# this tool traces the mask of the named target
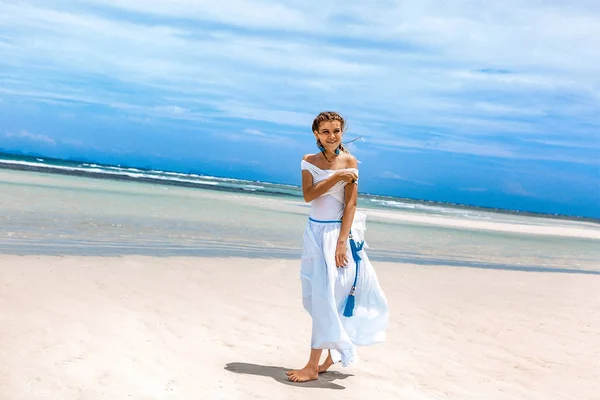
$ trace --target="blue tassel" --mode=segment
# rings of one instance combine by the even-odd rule
[[[352,235],[350,235],[350,245],[353,258],[356,264],[356,270],[355,279],[351,291],[347,300],[343,314],[346,317],[352,317],[355,304],[355,297],[354,295],[357,282],[358,275],[359,269],[359,262],[362,260],[358,253],[362,250],[364,245],[364,240],[358,244],[353,240]]]
[[[353,315],[353,311],[355,303],[355,298],[354,294],[350,294],[347,300],[343,314],[346,317],[350,317]]]

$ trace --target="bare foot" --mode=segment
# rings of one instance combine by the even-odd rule
[[[300,370],[296,370],[288,371],[287,374],[290,381],[297,382],[305,382],[318,379],[318,369],[312,369],[308,367],[304,367],[304,368]]]
[[[334,363],[330,355],[328,355],[328,356],[324,362],[318,367],[318,373],[323,373],[327,371],[329,367],[331,367]]]

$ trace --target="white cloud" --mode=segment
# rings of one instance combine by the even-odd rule
[[[264,145],[297,145],[297,144],[294,138],[286,135],[267,133],[254,129],[244,129],[240,132],[212,132],[211,135],[218,140],[226,140],[240,142],[247,142],[249,141],[257,143],[261,143]]]
[[[522,150],[514,146],[496,142],[483,141],[479,143],[466,140],[449,140],[445,139],[433,140],[424,140],[405,138],[373,138],[372,141],[376,146],[388,150],[399,150],[404,151],[407,149],[418,151],[434,150],[436,151],[478,156],[498,158],[502,159],[527,160],[554,161],[577,164],[600,165],[600,157],[588,156],[583,156],[572,153],[558,152],[554,149],[549,150],[539,149],[535,149],[534,151]]]
[[[214,122],[229,118],[278,124],[290,134],[309,127],[314,115],[323,108],[340,110],[347,116],[354,133],[364,134],[371,143],[398,149],[419,149],[508,158],[550,159],[553,144],[570,141],[584,145],[600,141],[600,117],[596,111],[600,100],[600,6],[586,1],[526,4],[512,0],[500,3],[423,1],[410,3],[382,0],[377,8],[368,2],[326,3],[309,0],[302,2],[283,1],[131,0],[122,3],[106,0],[57,1],[53,2],[4,0],[0,17],[0,71],[1,92],[9,96],[68,105],[80,103],[107,106],[138,119],[161,118],[173,120]],[[404,133],[405,127],[427,127],[418,139]],[[504,143],[501,137],[512,138],[532,137],[530,141]],[[574,154],[563,154],[558,157],[569,162],[579,162]]]
[[[515,157],[515,151],[511,147],[500,144],[484,144],[462,141],[457,141],[441,139],[437,140],[424,140],[405,138],[373,138],[372,140],[375,144],[389,148],[404,148],[426,150],[432,150],[455,153],[466,154],[504,158],[511,158]]]
[[[188,110],[183,107],[178,106],[174,105],[170,105],[166,106],[157,106],[155,107],[155,111],[160,112],[164,112],[166,113],[180,115],[184,114],[188,112]]]
[[[535,194],[525,188],[523,184],[518,181],[514,180],[508,181],[503,181],[502,188],[505,193],[515,195],[527,197],[537,197]]]
[[[215,105],[226,116],[232,118],[238,118],[261,121],[290,126],[310,126],[314,117],[313,115],[305,113],[293,111],[267,109],[265,108],[259,108],[240,103],[230,102],[226,101]]]
[[[259,130],[253,129],[245,129],[244,128],[243,133],[250,135],[257,136],[263,136],[261,137],[269,136],[263,132]]]
[[[6,131],[3,136],[8,139],[24,139],[30,141],[46,144],[52,145],[56,145],[56,141],[52,138],[46,135],[38,134],[31,133],[25,130],[17,132],[12,132]]]
[[[294,8],[277,1],[263,1],[227,0],[223,1],[203,0],[171,0],[167,2],[156,0],[129,0],[125,2],[115,2],[104,0],[79,0],[82,4],[96,3],[103,6],[113,6],[124,10],[147,14],[152,14],[161,17],[165,16],[190,19],[212,22],[237,26],[276,29],[295,29],[310,30],[311,24],[304,14]]]
[[[380,176],[381,178],[388,179],[396,180],[405,182],[420,185],[430,186],[434,184],[432,183],[421,180],[417,180],[410,178],[405,177],[393,172],[389,171],[384,171]]]
[[[600,150],[600,140],[592,140],[586,141],[579,139],[581,138],[570,139],[566,137],[564,140],[548,139],[532,139],[530,138],[522,139],[523,141],[537,144],[541,144],[549,146],[569,148],[584,149],[596,149]]]

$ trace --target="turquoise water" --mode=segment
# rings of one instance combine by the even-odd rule
[[[135,254],[158,256],[189,256],[222,257],[231,256],[300,258],[303,231],[309,209],[307,204],[296,198],[254,192],[244,193],[136,182],[0,169],[0,252],[9,254],[98,255],[109,256]],[[588,273],[600,273],[600,240],[594,239],[559,237],[447,227],[382,217],[369,217],[367,237],[371,259],[435,265],[439,264],[483,268],[514,269],[528,271],[554,271]],[[420,215],[448,215],[460,219],[540,225],[548,224],[595,229],[595,224],[587,222],[552,220],[468,210],[453,210],[437,206],[437,210],[403,210]],[[400,212],[387,209],[387,215]]]
[[[14,155],[0,152],[0,168],[44,172],[74,176],[81,176],[124,181],[153,183],[169,186],[190,187],[194,188],[243,193],[265,194],[271,196],[294,198],[298,199],[302,197],[301,189],[297,186],[251,181],[189,173],[172,172],[128,167],[117,165],[100,165],[83,162]],[[512,220],[514,215],[548,216],[544,214],[535,214],[452,204],[367,194],[359,194],[362,207],[373,209],[408,211],[418,214],[446,216],[459,216],[464,219],[479,220],[498,220],[500,214],[505,215],[506,222]],[[592,221],[600,224],[600,220],[582,218],[568,217],[569,220]],[[552,218],[568,218],[553,214]],[[533,219],[528,223],[535,224]]]

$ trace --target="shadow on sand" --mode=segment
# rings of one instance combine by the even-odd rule
[[[289,369],[273,366],[266,366],[248,363],[236,362],[226,364],[225,370],[236,373],[242,374],[263,376],[272,378],[276,381],[287,385],[301,387],[331,389],[342,390],[346,388],[333,382],[336,380],[345,379],[354,375],[331,371],[321,374],[317,380],[301,383],[297,383],[289,381],[286,373]]]

